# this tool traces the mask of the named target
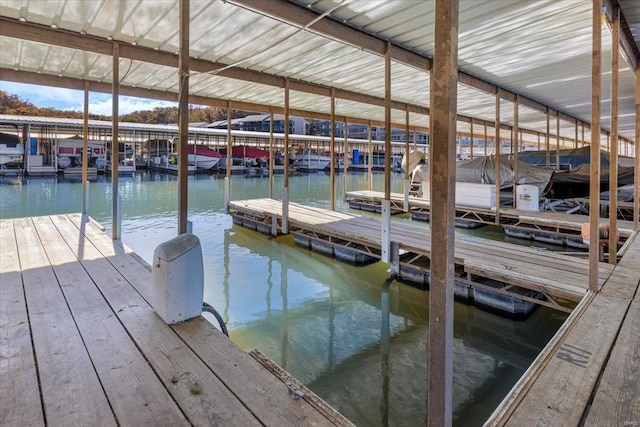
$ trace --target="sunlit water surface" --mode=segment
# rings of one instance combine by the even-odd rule
[[[235,225],[223,208],[224,179],[202,175],[189,178],[189,219],[203,247],[205,275],[205,299],[219,311],[227,323],[231,339],[245,350],[259,349],[359,426],[425,425],[427,413],[428,294],[396,282],[385,288],[388,266],[380,262],[364,267],[354,267],[294,246],[290,235],[273,239]],[[541,307],[525,321],[514,321],[456,302],[454,328],[454,424],[459,425],[480,425],[487,418],[561,324],[567,316]],[[120,177],[118,191],[122,199],[122,241],[149,262],[157,245],[176,236],[177,220],[177,179],[173,176],[142,172],[132,177]],[[0,179],[0,219],[77,212],[81,210],[81,182],[62,178],[4,178]],[[324,173],[290,177],[290,201],[329,208],[330,178]],[[89,184],[89,215],[111,230],[111,183],[109,178],[99,177]],[[269,180],[265,178],[233,177],[231,183],[233,200],[266,197],[269,193]],[[347,178],[347,190],[368,189],[366,174],[349,174]],[[490,226],[466,232],[488,238],[505,239],[501,232]],[[342,175],[336,178],[337,210],[349,209],[342,201]],[[402,175],[392,178],[392,192],[402,192]],[[280,198],[283,177],[275,177],[274,198]],[[374,189],[383,191],[383,175],[374,175]],[[393,221],[411,221],[405,215]],[[429,227],[424,223],[413,223],[418,227]]]

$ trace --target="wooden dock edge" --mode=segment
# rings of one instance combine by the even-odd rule
[[[640,260],[640,235],[636,232],[631,237],[629,247],[634,250],[628,251],[611,273],[603,289],[597,293],[589,292],[563,324],[527,370],[487,420],[484,426],[500,426],[510,424],[521,425],[525,422],[531,422],[534,418],[523,419],[520,405],[528,398],[527,394],[535,387],[539,376],[550,367],[559,348],[576,330],[583,331],[584,327],[581,323],[591,321],[593,313],[592,309],[603,299],[619,299],[624,307],[624,312],[616,328],[612,331],[611,342],[606,344],[606,352],[599,355],[600,360],[596,377],[583,375],[587,382],[594,381],[589,386],[588,396],[583,396],[584,409],[574,410],[568,419],[564,411],[568,408],[561,409],[545,404],[538,409],[551,413],[556,425],[567,425],[571,416],[577,425],[584,425],[586,417],[595,418],[602,415],[602,408],[598,408],[594,417],[591,409],[595,397],[601,397],[608,392],[600,390],[604,376],[608,376],[608,389],[616,389],[624,377],[637,377],[637,368],[621,367],[629,370],[624,374],[612,375],[610,370],[620,369],[620,366],[608,367],[613,352],[620,358],[621,351],[633,358],[633,351],[621,350],[617,347],[623,328],[629,335],[629,328],[635,328],[625,324],[632,309],[633,301],[637,301],[640,294],[640,271],[636,269]],[[609,391],[609,400],[599,405],[619,408],[621,406],[614,400],[620,398]],[[640,406],[625,407],[624,416],[634,418]],[[633,285],[620,295],[620,285]],[[517,410],[521,414],[517,420],[513,420]],[[537,392],[538,397],[543,392],[539,386]],[[630,343],[637,345],[637,340],[631,339]],[[548,417],[541,423],[550,422]],[[548,391],[554,393],[553,389]]]
[[[629,237],[618,251],[617,254],[618,259],[622,258],[624,256],[634,240],[635,240],[639,233],[639,232],[634,230],[630,235]]]
[[[520,403],[534,382],[538,375],[552,358],[567,336],[571,331],[587,308],[595,298],[596,294],[591,291],[587,291],[587,293],[571,313],[555,334],[524,373],[484,424],[485,427],[490,426],[499,426],[503,425]]]
[[[356,427],[353,423],[319,397],[295,378],[265,355],[255,348],[248,354],[281,381],[289,383],[305,394],[301,398],[323,415],[332,423],[337,426]]]

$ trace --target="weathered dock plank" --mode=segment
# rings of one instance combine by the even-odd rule
[[[49,217],[39,217],[33,219],[46,252],[95,368],[104,390],[118,421],[122,425],[139,425],[147,423],[159,424],[186,425],[187,421],[177,405],[157,377],[120,322],[113,310],[102,297],[92,278],[87,272],[76,256],[92,256],[89,245],[85,240],[79,240],[77,232],[58,224],[54,225]]]
[[[44,417],[40,397],[37,372],[30,335],[30,327],[21,275],[15,234],[12,221],[0,221],[0,274],[2,278],[0,294],[0,394],[2,401],[0,408],[0,425],[21,425],[44,426]]]
[[[131,286],[125,277],[91,244],[80,245],[71,249],[79,251],[77,255],[82,265],[90,275],[103,296],[147,360],[173,398],[183,410],[191,423],[197,425],[204,425],[212,423],[219,425],[259,425],[258,421],[246,407],[237,404],[237,400],[212,372],[171,330],[136,291]],[[57,216],[52,218],[57,227],[64,228],[74,225],[63,216]]]
[[[311,406],[301,404],[300,400],[293,400],[285,383],[258,364],[250,355],[241,350],[222,335],[217,329],[199,327],[198,323],[207,321],[201,318],[175,325],[172,327],[195,353],[205,356],[207,365],[214,370],[229,389],[267,425],[280,426],[323,425],[329,423],[325,415],[315,410]],[[339,425],[353,425],[341,416],[337,420],[332,419],[332,424]]]
[[[632,425],[637,422],[640,415],[640,295],[638,292],[630,307],[606,366],[585,423],[588,426],[616,425]]]
[[[47,425],[118,425],[112,411],[70,311],[31,219],[14,220],[15,230],[28,309],[35,355],[37,361],[42,397],[42,401]]]

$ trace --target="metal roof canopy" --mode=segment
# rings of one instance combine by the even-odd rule
[[[290,79],[290,114],[327,119],[330,113],[330,87],[336,88],[336,114],[353,122],[382,124],[384,120],[384,50],[388,39],[392,44],[392,122],[403,129],[408,108],[412,127],[428,128],[429,72],[433,50],[433,3],[413,0],[382,1],[362,0],[191,0],[190,41],[190,102],[225,107],[228,99],[236,109],[282,112],[284,79]],[[83,89],[83,80],[88,80],[92,91],[111,92],[113,42],[120,44],[121,95],[177,100],[178,0],[157,1],[131,0],[109,1],[40,0],[3,0],[0,6],[0,79]],[[459,123],[469,122],[471,117],[493,124],[495,111],[493,97],[500,86],[503,103],[502,123],[513,124],[512,103],[518,93],[521,112],[524,106],[545,113],[547,106],[566,123],[590,122],[591,60],[591,3],[562,0],[515,1],[461,0],[459,32]],[[639,4],[631,0],[606,0],[606,12],[619,2],[623,15],[620,69],[619,136],[631,142],[634,138],[634,72],[638,59]],[[609,128],[611,36],[603,24],[602,129]],[[545,134],[546,124],[538,114],[521,115],[518,127]]]

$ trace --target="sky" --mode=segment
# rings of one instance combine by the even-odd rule
[[[0,89],[11,95],[18,95],[22,100],[30,102],[38,107],[45,108],[49,107],[63,110],[84,111],[83,101],[84,97],[83,91],[46,86],[0,81]],[[157,107],[166,107],[177,106],[177,103],[165,101],[119,96],[119,114],[121,115],[140,110],[152,110]],[[110,116],[112,112],[111,98],[110,94],[90,92],[89,97],[89,113]]]

